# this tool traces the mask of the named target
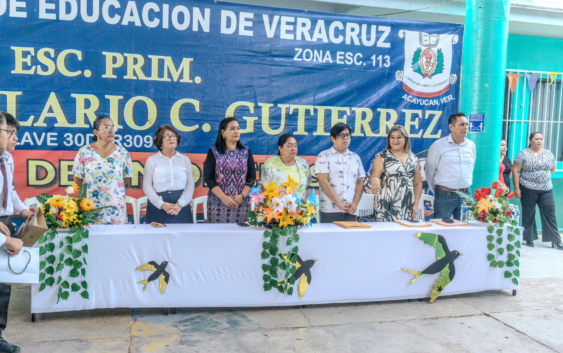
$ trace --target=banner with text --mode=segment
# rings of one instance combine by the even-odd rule
[[[224,117],[235,116],[241,121],[242,143],[250,147],[259,165],[277,151],[277,138],[284,133],[293,133],[297,138],[300,156],[305,156],[312,165],[318,152],[331,147],[330,127],[338,122],[347,122],[352,128],[351,150],[359,154],[367,170],[375,154],[384,149],[389,128],[396,124],[404,125],[412,138],[413,152],[422,153],[437,139],[448,134],[447,117],[459,109],[460,75],[463,25],[411,21],[292,10],[207,1],[41,0],[0,0],[0,19],[2,26],[0,41],[0,109],[15,114],[21,123],[16,161],[15,182],[21,198],[34,196],[41,192],[62,192],[60,187],[72,184],[72,162],[77,150],[92,141],[92,121],[98,115],[109,115],[119,128],[116,140],[132,154],[135,175],[127,194],[136,197],[142,196],[142,174],[145,160],[156,151],[152,140],[158,126],[169,123],[182,134],[179,150],[191,158],[197,183],[196,196],[206,193],[201,176],[205,154],[216,139],[218,124]]]

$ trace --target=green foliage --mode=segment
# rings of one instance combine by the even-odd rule
[[[491,234],[493,234],[494,230],[494,226],[491,226],[491,225],[487,227],[488,232]]]
[[[512,277],[512,273],[509,271],[505,271],[504,273],[504,277],[507,278],[508,278]]]
[[[498,268],[503,268],[505,266],[505,262],[503,261],[497,261],[497,264]]]
[[[273,288],[277,288],[279,292],[288,294],[293,293],[293,286],[296,280],[292,276],[296,270],[294,264],[297,260],[296,256],[299,249],[297,245],[299,238],[296,226],[289,226],[282,229],[278,226],[274,225],[271,230],[265,230],[263,239],[261,257],[264,262],[262,265],[264,286],[264,291],[269,291]]]
[[[487,255],[487,260],[490,261],[494,260],[495,259],[495,255],[490,253],[488,254]]]
[[[497,250],[497,251],[499,255],[503,255],[504,253],[504,248],[500,248],[498,249]]]
[[[497,262],[494,260],[490,262],[490,267],[496,268],[497,266]]]
[[[513,278],[512,281],[515,285],[518,285],[518,281],[517,278]]]
[[[89,299],[89,292],[86,290],[85,290],[81,292],[81,296],[85,299]]]
[[[492,235],[488,235],[486,238],[488,243],[493,242],[494,238],[494,236]]]
[[[487,249],[489,250],[493,250],[495,247],[496,246],[492,243],[488,243],[487,245]]]

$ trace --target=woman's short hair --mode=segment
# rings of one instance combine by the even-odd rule
[[[100,116],[96,118],[93,123],[93,130],[99,130],[101,123],[104,119],[112,119],[107,116]],[[97,136],[94,135],[93,140],[95,143],[98,139]]]
[[[155,145],[158,150],[162,150],[164,135],[166,131],[169,131],[175,134],[177,139],[176,141],[178,146],[180,145],[181,137],[178,131],[173,127],[169,125],[161,125],[157,130],[155,134],[155,138],[153,140],[154,145]]]
[[[529,142],[528,147],[531,147],[531,142],[535,137],[535,136],[539,134],[541,135],[541,132],[532,132],[529,136]]]
[[[226,144],[225,140],[222,135],[221,131],[226,131],[228,124],[233,121],[237,121],[239,120],[234,117],[230,117],[223,119],[220,123],[218,131],[217,140],[216,138],[215,146],[217,150],[220,154],[224,154],[226,151]],[[240,141],[240,138],[237,142],[236,148],[239,149],[243,149],[244,147]]]
[[[286,143],[288,140],[288,139],[292,138],[296,140],[294,136],[291,134],[285,134],[281,135],[278,141],[278,155],[281,155],[281,153],[279,149],[279,147],[283,147]]]
[[[410,154],[412,153],[411,148],[410,139],[408,133],[404,127],[400,125],[394,125],[389,131],[387,138],[387,143],[386,150],[387,148],[390,152],[391,151],[390,138],[392,133],[397,131],[400,132],[405,140],[404,151]]]

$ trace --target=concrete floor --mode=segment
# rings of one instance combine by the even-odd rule
[[[410,302],[404,301],[363,304],[312,306],[303,308],[223,310],[189,310],[179,309],[177,313],[165,316],[162,310],[152,309],[135,310],[123,309],[48,314],[38,315],[38,322],[30,323],[30,287],[14,288],[10,308],[9,325],[3,336],[9,341],[20,346],[23,352],[243,352],[477,352],[563,352],[563,252],[549,248],[547,244],[536,242],[536,248],[523,248],[521,285],[517,296],[513,297],[509,291],[491,291],[473,294],[439,298],[433,305],[416,301]]]

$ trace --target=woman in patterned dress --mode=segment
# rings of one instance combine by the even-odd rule
[[[311,181],[311,175],[308,164],[306,160],[297,156],[298,149],[296,140],[292,134],[283,134],[278,141],[278,155],[268,159],[262,166],[261,183],[268,185],[272,180],[276,186],[288,182],[288,175],[299,185],[295,190],[295,195],[301,199],[305,199],[306,195],[306,190]]]
[[[96,207],[114,206],[118,209],[109,208],[102,210],[96,224],[127,224],[127,217],[125,195],[125,186],[130,180],[132,176],[132,162],[128,152],[121,146],[113,143],[117,129],[109,117],[98,117],[93,124],[94,143],[81,147],[74,160],[73,171],[74,180],[77,185],[84,183],[88,184],[87,197],[93,202]]]
[[[375,218],[377,222],[391,222],[397,220],[416,220],[418,205],[422,191],[422,184],[418,159],[414,155],[411,150],[409,137],[404,127],[397,125],[391,128],[388,136],[386,149],[378,154],[373,162],[370,175],[370,181],[375,198],[374,202]]]
[[[204,165],[204,179],[209,189],[207,206],[209,223],[241,223],[246,221],[246,213],[249,209],[249,200],[248,195],[256,179],[255,165],[252,154],[249,148],[240,142],[240,127],[237,118],[231,117],[221,121],[216,142],[209,150]]]
[[[552,152],[543,148],[543,137],[541,133],[535,131],[530,135],[528,148],[521,150],[514,160],[513,168],[514,190],[517,198],[521,199],[522,207],[522,224],[524,228],[523,238],[527,246],[534,247],[534,240],[538,239],[535,219],[536,205],[539,207],[542,226],[542,241],[547,242],[551,241],[553,247],[563,251],[563,245],[559,234],[556,217],[554,198],[552,188],[551,174],[556,170],[556,160]]]

